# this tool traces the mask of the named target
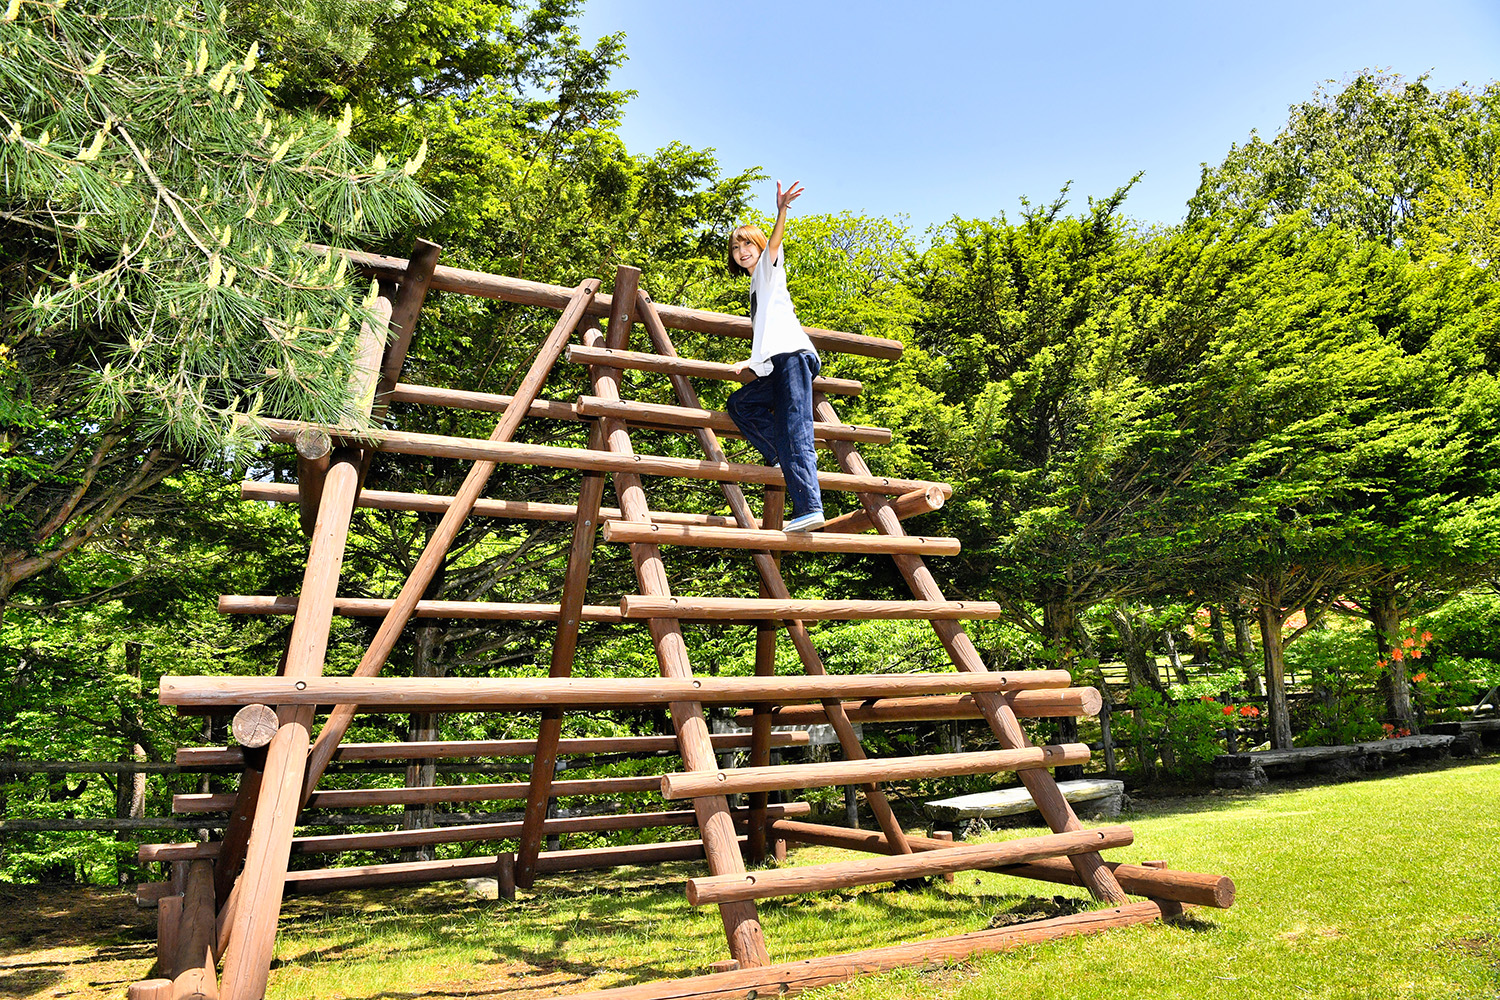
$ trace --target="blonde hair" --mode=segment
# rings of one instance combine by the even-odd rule
[[[727,261],[729,273],[733,276],[748,276],[750,272],[738,264],[734,256],[734,249],[736,238],[741,237],[754,244],[763,252],[768,244],[768,238],[758,225],[751,224],[737,227],[731,234],[728,242]]]

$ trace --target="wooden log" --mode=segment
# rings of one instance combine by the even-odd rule
[[[607,401],[595,396],[579,396],[576,405],[576,413],[591,417],[610,416],[632,424],[654,427],[662,426],[687,429],[709,428],[718,433],[741,437],[737,426],[726,412],[688,406],[677,406],[631,401]],[[841,424],[833,425],[818,421],[813,423],[815,441],[843,440],[880,444],[889,443],[893,434],[889,428]]]
[[[461,459],[482,463],[530,465],[584,471],[598,471],[701,480],[781,485],[784,481],[779,469],[763,466],[638,454],[622,455],[579,448],[387,430],[376,428],[361,431],[269,418],[254,420],[254,430],[272,441],[288,441],[307,426],[323,426],[337,441],[369,445],[382,452]],[[897,495],[934,486],[951,494],[951,485],[870,475],[858,476],[841,473],[819,473],[818,482],[823,491],[866,492]]]
[[[1083,829],[1070,805],[1058,789],[1052,773],[1041,770],[1024,771],[1020,776],[1049,827],[1058,833]],[[962,627],[953,621],[934,620],[933,628],[957,670],[973,674],[984,674],[988,669]],[[994,735],[1006,749],[1030,745],[1010,705],[1001,697],[983,695],[976,698]],[[1127,897],[1097,852],[1074,855],[1071,861],[1096,899],[1122,904]],[[922,558],[897,554],[892,558],[918,600],[942,601],[943,593]],[[860,493],[860,501],[880,533],[899,536],[906,534],[886,497],[873,493]],[[852,444],[835,441],[834,451],[841,467],[852,475],[870,471]],[[837,414],[826,398],[815,395],[814,412],[826,420],[838,420]]]
[[[432,601],[417,601],[413,610],[413,617],[432,619],[504,621],[557,621],[560,614],[560,604],[529,604],[471,601]],[[254,595],[220,595],[218,611],[224,614],[296,614],[299,598],[290,596]],[[333,601],[333,613],[349,617],[384,617],[396,603],[390,599],[338,598]],[[625,620],[619,608],[614,606],[585,606],[579,610],[583,620],[600,623],[619,623]]]
[[[343,743],[333,757],[335,761],[394,760],[436,758],[502,757],[525,757],[534,755],[536,742],[530,739],[379,743]],[[559,753],[566,755],[645,754],[677,751],[676,739],[668,736],[562,738],[559,742]],[[197,747],[176,750],[176,762],[184,768],[242,764],[245,758],[240,748]],[[751,734],[724,733],[710,736],[715,750],[751,748]],[[771,746],[806,746],[809,742],[809,733],[796,731],[770,733]]]
[[[177,954],[175,959],[172,995],[174,1000],[217,1000],[219,993],[216,972],[218,964],[216,922],[217,905],[215,897],[213,863],[202,859],[190,861],[181,919]]]
[[[661,777],[662,797],[669,799],[689,798],[709,794],[729,794],[902,780],[917,780],[1083,763],[1090,759],[1089,747],[1083,743],[1004,750],[957,753],[725,769],[709,772],[677,772]]]
[[[158,978],[130,983],[127,987],[127,1000],[171,1000],[172,995],[173,983],[172,979]]]
[[[957,538],[912,536],[894,539],[881,536],[754,530],[684,525],[648,524],[611,520],[604,523],[603,541],[618,543],[637,543],[648,541],[661,545],[669,545],[783,551],[860,553],[885,553],[900,552],[939,556],[957,555],[961,548]]]
[[[560,601],[559,623],[550,661],[549,677],[570,677],[576,651],[582,611],[595,537],[598,530],[598,512],[605,484],[604,475],[592,473],[584,475],[580,490],[578,508]],[[542,828],[547,811],[562,729],[561,709],[547,709],[539,722],[536,756],[531,772],[523,828],[512,863],[513,884],[529,889],[534,883],[536,859],[541,850]],[[590,437],[591,447],[600,448],[604,443],[596,426]]]
[[[758,968],[652,982],[570,995],[569,1000],[744,1000],[755,997],[788,997],[806,990],[906,967],[937,969],[979,956],[1012,950],[1062,938],[1153,922],[1160,918],[1159,906],[1148,901],[946,937],[764,966]]]
[[[156,901],[158,933],[156,950],[158,970],[173,978],[178,971],[177,967],[184,896],[176,894],[162,896]],[[143,905],[138,886],[137,905]]]
[[[407,266],[399,279],[399,287],[392,304],[389,320],[391,339],[383,358],[373,414],[377,419],[383,415],[389,401],[388,394],[398,383],[421,310],[423,307],[442,246],[423,239],[417,239]]]
[[[265,704],[254,704],[246,706],[235,713],[231,726],[231,733],[234,739],[241,747],[254,749],[263,747],[269,744],[279,726],[276,710]]]
[[[515,864],[515,855],[508,853],[503,853],[497,856],[496,872],[497,888],[497,896],[508,901],[514,901],[516,897],[517,887]]]
[[[791,597],[773,552],[757,550],[753,556],[764,598],[783,600]],[[792,620],[785,623],[786,629],[806,673],[820,675],[827,673],[820,654],[803,622]],[[640,292],[638,302],[642,319],[655,350],[662,356],[676,358],[677,353],[657,310],[647,294]],[[878,822],[900,849],[903,842],[903,831],[882,791],[874,783],[865,785],[867,801]],[[829,717],[846,760],[865,757],[857,731],[842,715],[836,702],[830,702]],[[720,486],[740,527],[753,530],[755,522],[742,490],[736,485],[724,483]],[[699,408],[700,401],[690,380],[683,375],[671,375],[671,379],[680,404]],[[725,457],[711,428],[699,428],[697,436],[707,459],[716,462],[724,461]],[[767,673],[758,667],[757,673]],[[768,524],[773,529],[780,525]]]
[[[952,831],[940,830],[933,830],[932,835],[933,839],[942,841],[951,845],[954,841],[954,835]],[[949,872],[941,876],[944,881],[951,884],[955,881],[955,873]]]
[[[380,672],[423,594],[444,560],[474,501],[480,496],[496,465],[482,457],[475,462],[453,502],[429,537],[422,553],[354,672],[356,677],[370,677]],[[537,396],[553,364],[576,327],[586,304],[599,287],[598,279],[587,279],[574,290],[560,318],[547,337],[517,391],[516,406],[505,414],[486,443],[490,447],[507,447],[527,408]],[[303,797],[311,793],[353,717],[354,707],[344,702],[333,710],[314,743],[308,761]]]
[[[471,515],[523,520],[572,521],[576,519],[576,505],[480,498],[474,503]],[[373,490],[361,490],[357,505],[364,508],[442,513],[451,506],[454,496]],[[241,499],[288,503],[296,499],[296,487],[292,485],[247,481],[241,483]],[[652,522],[694,524],[722,527],[736,527],[739,523],[732,517],[681,512],[653,510],[651,516]],[[619,508],[601,507],[600,518],[618,519],[622,516]]]
[[[478,877],[494,877],[497,855],[477,857],[374,865],[334,869],[313,869],[289,873],[287,880],[288,891],[306,894],[352,889],[449,881]],[[640,845],[628,845],[541,853],[536,867],[539,874],[600,870],[629,866],[654,866],[670,862],[698,860],[705,856],[701,839]]]
[[[522,820],[425,828],[301,837],[293,840],[291,854],[319,854],[427,846],[450,843],[476,843],[513,839],[521,833]],[[695,826],[695,813],[690,809],[553,818],[544,820],[543,833],[548,836],[572,833],[595,833],[677,826]],[[146,844],[137,849],[141,862],[167,862],[198,858],[212,858],[218,855],[220,844],[212,841],[192,841],[174,844]],[[809,815],[811,806],[803,801],[768,805],[761,825],[770,820]],[[737,827],[754,830],[753,814],[746,810],[732,810],[731,814]]]
[[[744,862],[725,797],[713,796],[695,800],[694,805],[710,871],[716,874],[744,872]],[[731,956],[747,968],[770,963],[762,929],[753,903],[735,902],[720,906],[720,915]],[[686,767],[707,768],[715,763],[708,727],[698,699],[671,702],[668,709]],[[692,678],[691,664],[678,622],[661,618],[648,623],[661,677],[681,681]],[[644,544],[629,547],[638,585],[643,593],[668,597],[671,592],[658,546]],[[613,478],[624,520],[650,521],[650,511],[638,471],[622,471]],[[618,350],[629,346],[631,310],[636,306],[620,287],[620,305],[612,314],[604,347]],[[600,418],[610,451],[623,458],[634,457],[627,427],[618,419]],[[607,400],[619,400],[619,370],[605,366],[594,366],[591,371],[595,394]],[[622,269],[616,284],[634,286],[636,281]]]
[[[1236,892],[1233,880],[1225,876],[1167,869],[1157,870],[1138,865],[1110,861],[1106,863],[1126,893],[1174,901],[1178,903],[1224,908],[1232,906]],[[770,832],[792,842],[884,854],[892,853],[882,833],[786,819],[771,821]],[[985,870],[1012,876],[1075,886],[1085,886],[1084,882],[1067,859],[1050,858],[1017,865],[1006,865]],[[944,849],[953,845],[936,837],[920,837],[908,834],[908,841],[913,848],[920,851]]]
[[[750,620],[763,619],[828,620],[993,619],[1003,617],[1001,605],[992,602],[948,601],[795,600],[675,596],[662,598],[645,595],[625,595],[621,600],[621,612],[628,620],[666,617],[719,620]]]
[[[910,698],[885,698],[844,702],[844,712],[851,721],[862,723],[890,723],[920,721],[939,721],[984,718],[983,712],[971,695]],[[1102,705],[1102,697],[1095,687],[1017,691],[1007,697],[1015,713],[1020,718],[1091,717],[1097,715]],[[827,721],[826,711],[819,705],[781,705],[770,709],[772,725],[819,726]],[[742,709],[736,713],[736,719],[743,726],[753,719],[753,709]]]
[[[1115,826],[1017,839],[995,844],[967,844],[906,855],[858,859],[803,867],[762,871],[735,876],[692,877],[687,884],[687,898],[693,906],[738,899],[754,899],[836,889],[985,868],[1005,864],[1018,864],[1039,859],[1126,846],[1133,842],[1133,834],[1127,826]]]
[[[902,520],[939,509],[945,504],[945,493],[940,489],[930,487],[902,494],[892,499],[890,509]],[[876,527],[866,511],[858,510],[829,519],[820,531],[825,534],[832,533],[859,533],[871,530]]]
[[[422,386],[398,382],[387,395],[388,401],[424,405],[433,405],[479,412],[505,413],[516,398],[511,395]],[[582,421],[583,415],[575,404],[557,401],[537,399],[531,402],[526,413],[527,417],[573,421]]]
[[[162,676],[159,686],[160,704],[226,708],[258,702],[310,706],[335,703],[410,710],[432,706],[466,705],[475,710],[488,707],[617,706],[678,703],[689,697],[700,703],[733,704],[973,692],[998,692],[1034,688],[1067,687],[1068,671],[1027,670],[1008,673],[874,674],[827,676],[644,678],[394,678],[345,677],[290,678]],[[705,750],[712,752],[712,743],[705,739]]]
[[[431,288],[498,299],[519,304],[561,309],[566,305],[569,290],[561,286],[439,265],[434,271]],[[750,319],[744,317],[683,307],[657,306],[663,321],[670,328],[749,340],[752,335]],[[805,327],[804,331],[820,350],[894,360],[900,357],[903,345],[897,340]],[[407,270],[408,262],[400,258],[357,251],[337,249],[366,274],[400,281]],[[600,293],[588,306],[587,314],[592,317],[610,316],[615,306],[614,296]],[[318,245],[309,245],[315,251],[324,249]]]
[[[755,378],[754,374],[734,365],[603,347],[573,346],[567,351],[567,360],[578,364],[647,371],[657,373],[747,383]],[[844,395],[858,395],[862,390],[862,383],[854,380],[819,377],[814,377],[813,386],[816,391]]]
[[[333,448],[332,439],[324,430],[308,428],[297,435],[293,443],[297,458],[297,491],[300,510],[299,517],[304,534],[311,535],[315,525],[325,478],[330,466],[330,458]]]
[[[752,818],[747,839],[747,860],[755,865],[765,862],[768,849],[766,825],[769,800],[766,792],[750,793],[748,803]],[[751,708],[752,743],[750,757],[750,766],[769,766],[772,729],[770,706],[761,704]],[[776,674],[777,622],[764,620],[757,624],[754,670],[757,676],[772,676]],[[785,506],[785,491],[768,487],[764,494],[762,528],[773,531],[782,528]],[[759,597],[766,598],[773,597],[773,587],[763,577],[759,583]]]
[[[472,802],[524,799],[529,786],[527,782],[512,782],[396,788],[339,789],[313,792],[305,804],[309,808],[347,808],[389,805],[423,805],[439,803]],[[608,795],[638,792],[659,792],[660,775],[650,776],[579,779],[553,783],[553,792],[558,797],[577,795]],[[234,793],[187,793],[173,796],[173,811],[179,813],[213,812],[228,808],[234,801]]]

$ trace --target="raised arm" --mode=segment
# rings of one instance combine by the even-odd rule
[[[770,254],[773,262],[780,250],[784,234],[788,207],[792,201],[801,196],[804,191],[799,182],[795,180],[784,192],[780,181],[777,181],[777,216],[772,232],[769,237],[765,252]]]

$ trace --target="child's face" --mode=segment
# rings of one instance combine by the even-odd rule
[[[762,250],[755,242],[743,234],[735,233],[731,240],[731,252],[735,262],[747,271],[753,272],[761,254]]]

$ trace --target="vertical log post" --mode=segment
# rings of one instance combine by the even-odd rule
[[[766,811],[768,792],[751,792],[748,799],[749,817],[747,850],[748,858],[752,863],[764,863],[767,854]],[[771,705],[758,704],[753,707],[750,766],[767,766],[770,762],[770,740],[772,729]],[[755,657],[755,672],[757,676],[774,676],[778,627],[775,621],[761,621],[757,627]],[[785,489],[768,485],[765,492],[760,526],[766,530],[779,530],[783,524],[784,514]],[[771,592],[765,580],[760,580],[759,591],[762,598],[771,597]]]
[[[912,853],[904,833],[880,787],[873,782],[864,785],[867,801],[882,830],[899,854]],[[846,760],[866,759],[860,740],[839,699],[822,702],[829,721],[837,734]],[[657,353],[667,357],[678,357],[675,348],[649,296],[643,290],[638,296],[641,317]],[[826,669],[806,627],[799,620],[788,620],[785,624],[806,673],[824,676]],[[753,558],[762,582],[772,596],[782,601],[791,598],[776,561],[769,552],[754,552]],[[739,484],[725,482],[719,484],[741,528],[754,528],[755,521]],[[727,462],[714,430],[701,426],[695,432],[708,460],[716,462]],[[671,379],[681,405],[701,409],[701,403],[693,386],[685,376],[673,375]]]
[[[744,873],[744,863],[726,798],[722,794],[693,800],[706,858],[713,874]],[[753,901],[739,901],[719,905],[731,955],[744,969],[769,964],[769,956]],[[708,727],[699,702],[672,702],[668,708],[685,766],[691,770],[714,770],[716,762]],[[691,666],[677,620],[652,619],[648,621],[662,676],[679,679],[691,678]],[[606,346],[619,349],[627,345],[639,273],[637,269],[621,267],[617,273]],[[670,590],[658,546],[644,543],[629,546],[642,594],[669,597]],[[639,475],[619,472],[613,479],[624,520],[650,522],[649,509]],[[603,418],[602,426],[610,452],[633,454],[626,425],[617,419]],[[619,400],[618,370],[596,365],[592,370],[596,395],[611,401]]]
[[[549,677],[570,677],[576,649],[592,554],[599,522],[598,514],[605,485],[603,473],[587,473],[582,478],[572,539],[561,597],[558,627],[552,653]],[[528,889],[534,884],[536,860],[541,849],[543,823],[548,811],[550,790],[557,761],[557,750],[562,728],[562,709],[547,709],[541,716],[521,834],[514,862],[514,884]],[[602,451],[604,441],[597,422],[590,432],[590,447]]]
[[[1036,767],[1018,773],[1041,814],[1054,832],[1069,832],[1084,829],[1048,770]],[[974,699],[1003,748],[1019,748],[1029,745],[1009,703],[1002,695],[975,693]],[[1098,853],[1073,855],[1070,861],[1095,898],[1121,905],[1128,899]],[[932,621],[932,625],[957,669],[980,674],[988,670],[959,621]],[[922,600],[943,600],[942,592],[924,561],[918,556],[892,555],[914,595]],[[906,534],[888,499],[876,494],[860,494],[861,502],[880,533],[897,536]],[[833,441],[833,449],[843,471],[868,476],[871,472],[855,448],[847,442]],[[815,410],[824,421],[840,422],[836,411],[822,394],[815,392]]]
[[[215,916],[216,912],[213,865],[207,859],[190,862],[182,913],[176,958],[174,963],[173,1000],[188,1000],[194,998],[217,1000],[219,993],[215,972],[217,967]]]

